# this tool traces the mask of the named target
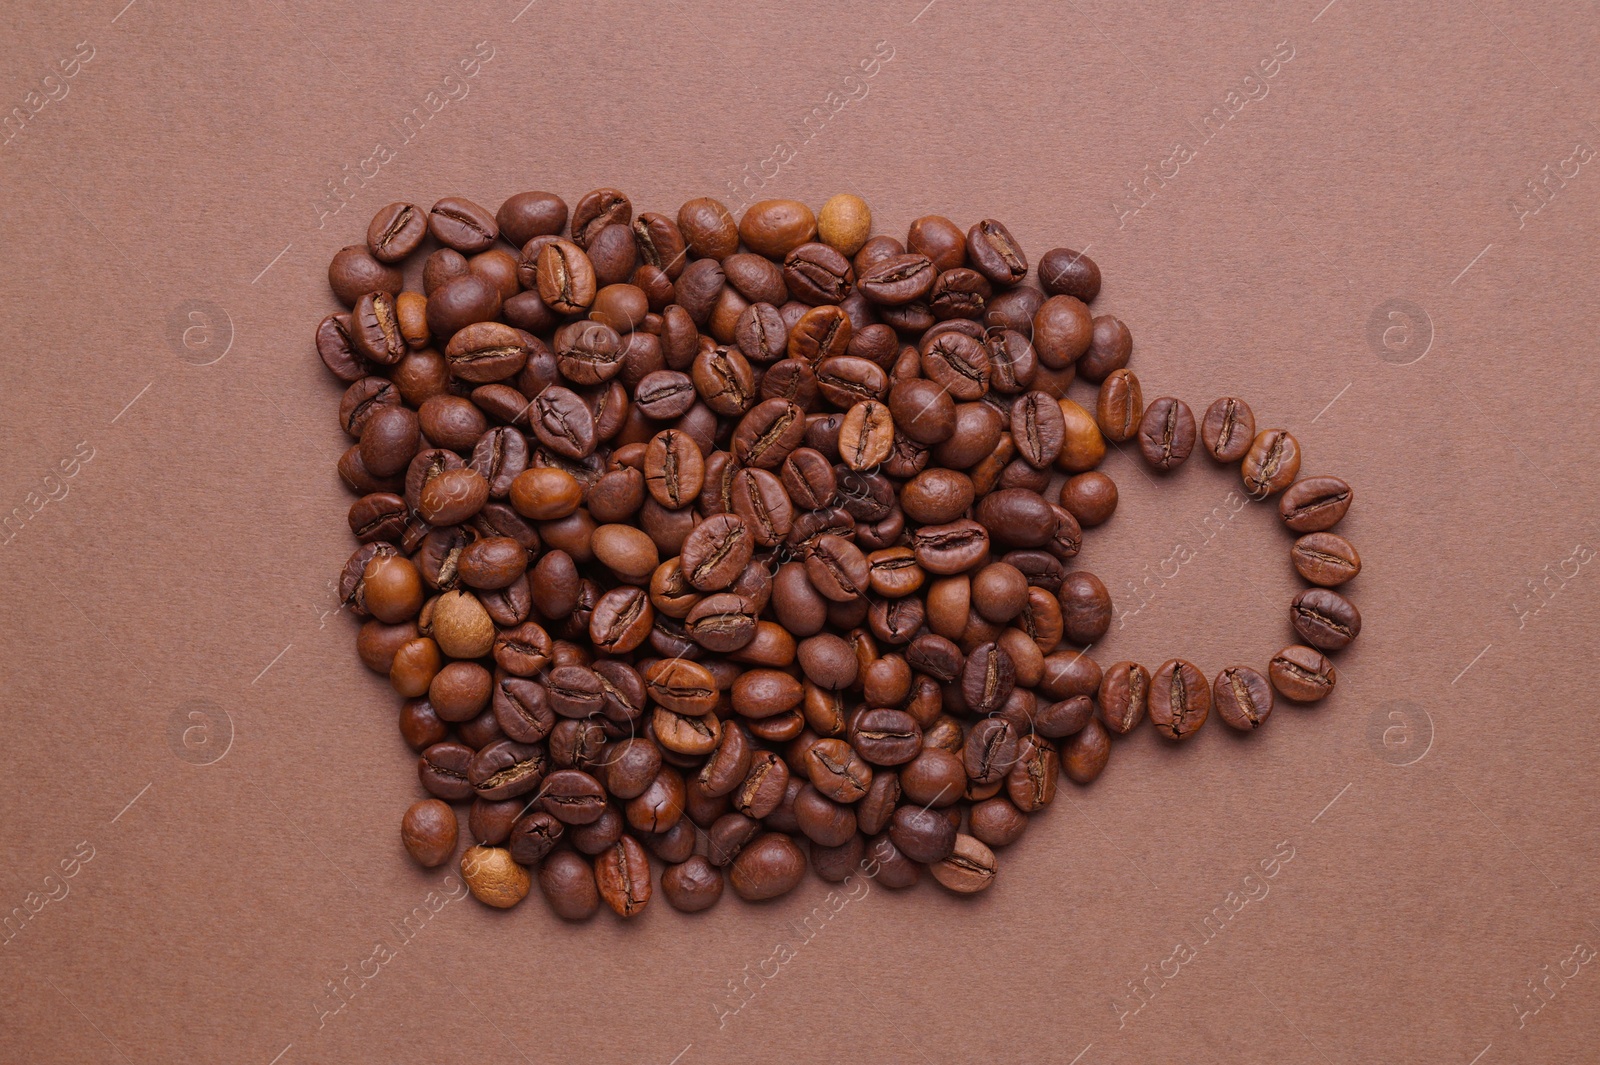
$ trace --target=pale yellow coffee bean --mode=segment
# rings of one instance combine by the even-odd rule
[[[872,218],[870,208],[864,200],[852,194],[838,194],[829,199],[822,208],[817,220],[818,234],[822,242],[847,256],[853,256],[866,242],[871,234]]]

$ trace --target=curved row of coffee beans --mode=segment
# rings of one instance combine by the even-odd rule
[[[1213,461],[1239,464],[1243,486],[1252,499],[1263,500],[1281,491],[1278,512],[1286,528],[1300,535],[1289,551],[1294,569],[1312,585],[1291,601],[1290,622],[1305,643],[1288,646],[1271,659],[1266,676],[1247,666],[1225,667],[1209,685],[1201,669],[1179,658],[1163,663],[1153,675],[1136,662],[1117,662],[1104,672],[1098,698],[1105,726],[1120,735],[1132,731],[1148,712],[1155,730],[1171,740],[1190,738],[1206,722],[1213,707],[1228,726],[1245,732],[1261,727],[1273,711],[1274,691],[1297,703],[1317,702],[1333,691],[1338,671],[1324,653],[1346,648],[1360,633],[1361,617],[1353,603],[1333,589],[1357,575],[1361,566],[1359,554],[1347,539],[1330,531],[1346,514],[1354,496],[1349,484],[1335,476],[1297,478],[1303,457],[1295,436],[1282,429],[1256,430],[1254,413],[1243,399],[1226,396],[1215,401],[1198,423],[1186,402],[1162,396],[1144,405],[1141,383],[1133,372],[1120,367],[1101,379],[1094,418],[1104,438],[1119,443],[1136,439],[1143,459],[1155,470],[1166,473],[1184,464],[1198,441]],[[1063,487],[1063,502],[1073,485]]]
[[[461,197],[380,209],[363,244],[341,249],[328,269],[332,291],[348,308],[318,325],[317,352],[347,387],[339,419],[354,441],[338,470],[357,495],[348,522],[360,543],[339,580],[341,600],[363,618],[357,651],[405,700],[399,724],[428,794],[403,816],[404,845],[426,867],[448,862],[458,849],[457,803],[470,803],[463,879],[482,902],[514,906],[537,884],[558,915],[638,914],[656,888],[684,912],[713,906],[728,886],[749,901],[788,893],[810,867],[833,883],[855,874],[901,889],[927,873],[955,892],[982,891],[996,876],[996,856],[1054,796],[1059,774],[1086,785],[1103,771],[1111,748],[1095,707],[1105,678],[1085,648],[1108,630],[1113,608],[1103,583],[1073,563],[1090,510],[1106,511],[1106,479],[1048,498],[1061,478],[1094,473],[1106,449],[1096,420],[1064,394],[1077,373],[1102,377],[1127,365],[1132,339],[1120,320],[1088,311],[1101,283],[1095,263],[1069,248],[1045,253],[1033,287],[1026,255],[1001,223],[987,218],[965,230],[937,215],[916,220],[904,240],[872,233],[869,207],[855,196],[834,197],[817,214],[799,201],[762,201],[737,220],[716,200],[692,199],[674,215],[639,213],[619,190],[597,189],[569,207],[550,192],[518,193],[493,212]],[[408,290],[399,263],[422,255],[421,291]]]

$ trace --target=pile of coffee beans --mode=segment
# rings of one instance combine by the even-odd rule
[[[456,858],[460,803],[474,844],[459,859],[472,894],[493,907],[519,904],[535,883],[560,917],[640,913],[657,889],[686,913],[714,906],[728,885],[746,901],[783,896],[811,869],[831,883],[855,875],[905,889],[926,873],[955,893],[981,892],[997,876],[997,855],[1054,798],[1060,777],[1087,786],[1106,769],[1112,741],[1144,718],[1172,740],[1194,735],[1214,704],[1227,725],[1254,730],[1271,714],[1274,690],[1292,700],[1322,699],[1336,680],[1326,657],[1358,634],[1360,615],[1333,588],[1359,571],[1355,549],[1330,529],[1350,505],[1350,487],[1331,476],[1298,480],[1300,449],[1287,431],[1258,431],[1243,400],[1219,399],[1200,422],[1180,399],[1143,400],[1125,323],[1089,310],[1102,285],[1097,264],[1071,248],[1045,252],[1030,286],[1028,257],[1001,222],[918,218],[903,240],[873,232],[868,204],[844,194],[813,210],[790,199],[755,203],[739,220],[716,199],[692,199],[673,215],[641,212],[618,189],[594,189],[569,206],[552,192],[519,192],[493,212],[463,197],[387,205],[329,267],[330,287],[347,309],[320,322],[315,344],[327,368],[347,385],[338,417],[354,443],[339,461],[358,547],[340,575],[339,596],[363,622],[357,652],[405,700],[398,721],[428,795],[403,814],[403,844],[424,867]],[[1085,651],[1108,631],[1113,605],[1104,583],[1076,563],[1084,533],[1114,513],[1118,489],[1098,467],[1110,442],[1133,441],[1154,470],[1175,471],[1200,441],[1216,461],[1237,463],[1252,497],[1280,492],[1295,567],[1313,586],[1294,600],[1290,619],[1305,641],[1272,658],[1267,675],[1239,665],[1208,679],[1189,661],[1101,666]],[[1093,413],[1066,396],[1077,377],[1101,386]]]

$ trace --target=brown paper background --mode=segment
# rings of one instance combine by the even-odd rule
[[[1586,4],[1234,2],[1179,14],[1155,3],[630,5],[478,0],[458,5],[9,1],[0,82],[11,110],[84,41],[94,56],[0,151],[0,305],[6,309],[6,387],[0,390],[0,513],[25,508],[4,544],[0,914],[63,890],[0,945],[0,1059],[35,1062],[596,1061],[638,1063],[798,1060],[1140,1062],[1591,1061],[1600,999],[1595,962],[1532,990],[1580,946],[1600,945],[1593,685],[1597,489],[1594,255],[1600,164],[1550,177],[1577,148],[1599,144],[1600,25]],[[1343,474],[1358,492],[1346,526],[1366,561],[1351,591],[1366,619],[1333,698],[1313,710],[1282,705],[1263,733],[1236,737],[1215,723],[1179,749],[1145,731],[1120,744],[1098,785],[1064,793],[1012,849],[987,895],[958,900],[929,882],[901,895],[867,885],[809,940],[791,925],[829,903],[818,879],[772,905],[724,904],[692,919],[658,901],[639,920],[563,925],[536,899],[507,914],[452,900],[406,941],[396,926],[448,880],[407,860],[395,824],[419,790],[384,681],[360,669],[330,585],[351,546],[336,474],[338,386],[314,357],[312,328],[332,306],[324,266],[384,202],[464,194],[492,207],[516,190],[622,187],[641,209],[666,210],[754,173],[781,141],[795,156],[751,198],[860,192],[888,234],[924,213],[1003,218],[1030,253],[1086,245],[1106,276],[1096,308],[1129,321],[1146,396],[1239,394],[1303,441],[1307,471]],[[1158,488],[1129,455],[1110,456],[1123,502],[1081,555],[1118,599],[1186,544],[1194,555],[1096,651],[1100,658],[1261,664],[1289,638],[1287,538],[1268,509],[1253,504],[1208,539],[1199,524],[1238,482],[1200,458]],[[337,215],[317,205],[482,40],[494,57]],[[1209,141],[1201,122],[1283,41],[1294,54]],[[1132,214],[1129,191],[1181,144],[1199,152]],[[1131,990],[1182,942],[1195,953],[1133,1016]],[[1233,893],[1255,896],[1207,942],[1200,922]],[[1521,218],[1509,204],[1547,176],[1546,204]],[[353,975],[381,942],[395,953],[365,984]],[[70,879],[49,879],[81,843],[94,854]],[[881,40],[894,57],[868,79],[858,65]],[[824,122],[803,120],[832,93],[850,101]],[[80,446],[93,457],[65,479],[52,472]],[[336,1016],[330,981],[360,988]]]

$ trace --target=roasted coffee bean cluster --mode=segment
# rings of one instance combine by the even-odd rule
[[[1112,734],[1129,732],[1145,714],[1169,737],[1193,734],[1211,701],[1205,679],[1190,663],[1102,668],[1084,651],[1110,627],[1112,600],[1100,579],[1074,565],[1084,530],[1112,516],[1117,486],[1097,470],[1109,440],[1133,440],[1157,470],[1179,466],[1199,435],[1214,458],[1240,462],[1252,494],[1286,488],[1299,468],[1294,438],[1274,429],[1258,435],[1241,401],[1218,401],[1200,426],[1177,399],[1142,405],[1125,324],[1089,310],[1102,284],[1095,262],[1070,248],[1045,252],[1030,286],[1028,257],[1001,222],[918,218],[903,240],[872,233],[870,209],[857,196],[835,196],[816,214],[800,201],[765,200],[736,220],[721,202],[694,198],[675,214],[638,213],[622,191],[597,188],[571,207],[551,192],[517,193],[492,212],[465,198],[386,206],[328,268],[332,291],[347,308],[318,325],[317,352],[347,388],[338,417],[354,442],[337,466],[355,494],[348,524],[361,544],[342,571],[338,594],[363,622],[357,651],[405,699],[399,725],[429,795],[404,813],[401,838],[418,863],[436,867],[458,853],[457,803],[470,803],[463,878],[480,901],[506,908],[539,889],[561,917],[640,913],[659,888],[677,910],[705,910],[730,886],[748,901],[784,895],[812,868],[828,882],[858,874],[903,889],[927,872],[953,892],[980,892],[996,877],[996,857],[1054,797],[1059,776],[1088,785],[1106,768]],[[1353,637],[1359,621],[1331,586],[1360,566],[1350,545],[1327,531],[1350,501],[1342,481],[1313,477],[1284,494],[1284,521],[1300,532],[1293,563],[1319,586],[1296,601],[1295,626],[1319,648]],[[1270,710],[1272,688],[1242,667],[1217,676],[1218,710],[1230,724],[1254,728]],[[1325,695],[1334,671],[1315,650],[1295,646],[1272,660],[1272,684],[1291,698]],[[1103,386],[1094,414],[1065,396],[1077,375]],[[418,292],[402,268],[425,252]]]

